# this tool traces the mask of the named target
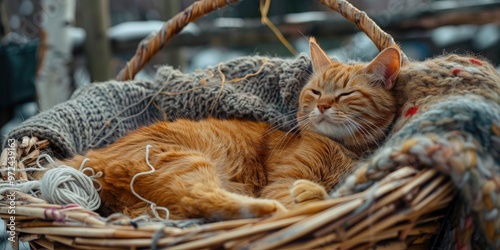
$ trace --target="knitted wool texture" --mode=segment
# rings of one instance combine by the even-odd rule
[[[159,68],[154,82],[136,81],[122,82],[112,81],[92,84],[76,91],[70,100],[27,120],[9,134],[7,138],[20,138],[25,135],[51,140],[53,150],[64,156],[84,153],[88,149],[101,147],[111,143],[131,130],[166,118],[170,120],[178,118],[202,119],[211,115],[218,118],[238,118],[269,122],[283,123],[294,120],[298,105],[300,90],[307,81],[311,71],[309,60],[304,54],[294,59],[286,60],[277,58],[251,57],[243,57],[206,70],[185,74],[168,66]],[[223,77],[226,83],[221,84]]]
[[[500,218],[497,214],[500,208],[500,104],[500,75],[489,63],[473,58],[452,55],[419,62],[409,63],[403,67],[394,90],[398,100],[399,110],[393,130],[383,146],[331,193],[335,196],[358,192],[368,188],[400,166],[433,167],[448,175],[463,198],[458,214],[461,220],[459,230],[448,229],[446,237],[459,246],[473,242],[487,242],[485,248],[498,248],[500,244]],[[185,74],[166,66],[159,69],[154,82],[141,81],[96,83],[77,91],[70,100],[28,120],[10,133],[9,138],[20,138],[24,136],[34,136],[51,141],[55,149],[66,155],[81,153],[88,149],[107,145],[131,130],[159,119],[174,119],[179,117],[195,119],[201,119],[210,115],[220,118],[239,118],[284,124],[295,119],[300,89],[306,83],[311,71],[310,62],[306,56],[302,55],[295,59],[285,59],[257,57],[243,57],[206,70]],[[460,231],[473,230],[477,237],[472,238],[471,233],[466,238],[456,234]],[[475,217],[476,230],[463,221]]]

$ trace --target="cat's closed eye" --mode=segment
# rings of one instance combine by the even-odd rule
[[[317,90],[313,89],[311,89],[312,93],[315,95],[321,96],[321,92]]]
[[[345,97],[350,95],[354,93],[356,91],[349,91],[351,92],[347,92],[341,93],[339,96],[338,94],[338,98]]]

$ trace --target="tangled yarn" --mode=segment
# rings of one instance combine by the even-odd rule
[[[97,189],[94,187],[93,180],[82,172],[70,167],[61,166],[49,170],[45,173],[40,182],[40,186],[41,198],[50,203],[64,205],[75,203],[85,208],[93,211],[99,209],[101,202]]]
[[[151,201],[146,199],[136,192],[134,188],[134,182],[137,177],[154,173],[156,170],[151,164],[149,161],[149,151],[152,146],[148,144],[146,147],[146,153],[145,157],[146,163],[150,169],[149,171],[141,172],[134,175],[130,183],[130,188],[132,193],[139,199],[145,202],[150,205],[150,207],[151,211],[156,219],[163,221],[168,221],[170,215],[170,211],[165,207],[158,207],[157,204]],[[158,212],[159,211],[163,211],[165,214],[165,218],[161,218],[161,217]]]
[[[17,190],[24,193],[30,193],[36,196],[39,192],[39,197],[50,203],[62,205],[75,204],[87,209],[94,211],[100,207],[101,201],[98,193],[101,189],[101,185],[96,179],[102,176],[102,172],[95,173],[93,169],[89,167],[84,167],[85,163],[90,159],[85,158],[82,162],[78,170],[71,167],[62,165],[58,166],[52,158],[46,154],[38,156],[36,162],[39,168],[27,168],[23,170],[18,169],[15,171],[46,171],[41,179],[32,181],[18,182],[13,185],[9,183],[0,183],[0,194],[8,190]],[[45,158],[53,168],[48,169],[40,164],[40,158]],[[89,175],[85,174],[89,170]]]

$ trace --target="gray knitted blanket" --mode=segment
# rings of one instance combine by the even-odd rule
[[[302,87],[308,80],[310,70],[310,62],[306,55],[301,55],[295,59],[286,60],[277,58],[256,57],[244,57],[204,70],[185,75],[169,66],[159,68],[154,81],[109,82],[95,83],[76,91],[70,100],[27,120],[9,134],[8,138],[20,138],[24,136],[34,136],[40,139],[49,139],[53,145],[52,149],[65,156],[82,153],[89,149],[108,145],[129,131],[159,120],[180,118],[201,119],[211,115],[218,118],[237,118],[280,123],[294,120],[298,104],[298,96]]]

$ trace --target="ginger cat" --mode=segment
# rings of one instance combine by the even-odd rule
[[[154,173],[138,176],[133,185],[135,192],[146,199],[169,209],[171,219],[204,218],[215,220],[271,216],[276,213],[283,212],[297,204],[328,198],[327,191],[336,185],[342,177],[353,169],[360,155],[369,149],[373,149],[383,139],[396,113],[396,105],[391,90],[400,68],[401,57],[398,48],[387,48],[368,64],[345,65],[331,60],[312,38],[310,46],[314,74],[301,92],[298,118],[299,132],[286,132],[275,129],[268,123],[237,120],[224,120],[208,119],[200,121],[180,120],[172,122],[160,122],[133,131],[109,146],[89,151],[84,155],[79,155],[59,163],[77,168],[85,157],[90,159],[85,165],[103,173],[102,177],[98,179],[102,185],[100,196],[106,208],[134,217],[148,212],[149,206],[131,193],[130,182],[136,174],[151,170],[146,161],[146,146],[151,145],[148,158],[150,163],[155,169]]]

